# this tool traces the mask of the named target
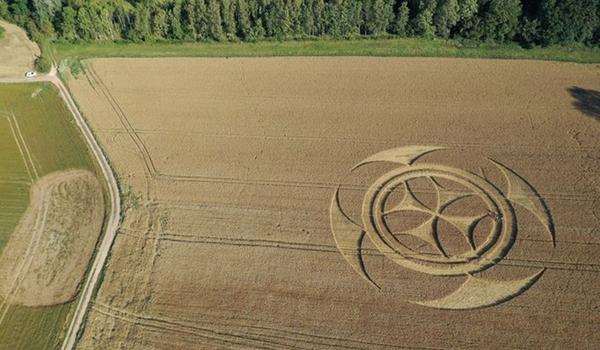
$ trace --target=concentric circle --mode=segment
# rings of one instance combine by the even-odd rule
[[[516,230],[515,216],[512,206],[500,191],[485,179],[465,171],[451,167],[432,164],[422,164],[398,168],[387,173],[374,182],[365,195],[362,211],[362,218],[366,233],[378,249],[388,257],[400,265],[413,270],[434,275],[461,275],[481,271],[493,265],[503,258],[514,242]],[[452,257],[436,256],[416,252],[396,239],[386,226],[383,213],[386,199],[394,189],[412,179],[430,177],[441,178],[456,182],[469,189],[483,201],[496,218],[490,233],[487,238],[472,254]]]

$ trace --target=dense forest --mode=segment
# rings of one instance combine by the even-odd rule
[[[163,40],[206,41],[254,41],[268,39],[278,40],[327,37],[344,38],[359,36],[375,37],[386,36],[400,36],[437,37],[490,42],[516,41],[525,46],[563,44],[599,45],[600,41],[600,0],[324,0],[19,0],[0,0],[0,17],[21,25],[31,33],[65,41],[114,40],[148,41]]]

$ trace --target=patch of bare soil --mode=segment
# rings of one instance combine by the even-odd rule
[[[70,301],[76,294],[101,230],[105,211],[101,186],[93,173],[81,169],[50,174],[36,181],[31,189],[30,204],[28,208],[0,257],[0,294],[4,303],[32,306],[53,305]]]
[[[0,78],[6,78],[23,77],[26,72],[32,70],[36,59],[40,54],[40,50],[36,43],[32,42],[28,37],[25,31],[16,25],[0,20],[0,25],[6,30],[0,39]]]
[[[305,58],[101,59],[87,62],[86,74],[68,82],[122,181],[126,210],[103,281],[80,342],[81,348],[175,349],[256,348],[264,349],[521,348],[592,348],[600,342],[600,206],[600,123],[590,115],[594,101],[574,94],[574,86],[591,92],[600,90],[600,72],[596,66],[547,62],[424,58]]]

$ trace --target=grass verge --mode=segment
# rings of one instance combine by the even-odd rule
[[[6,317],[0,329],[0,349],[59,349],[68,325],[65,321],[72,312],[74,308],[75,302],[64,304],[46,307],[33,308],[20,306],[11,306],[8,310]]]
[[[281,42],[271,41],[252,43],[196,43],[184,42],[180,43],[166,42],[141,43],[95,42],[74,44],[57,42],[51,44],[53,55],[59,61],[66,58],[79,59],[98,57],[231,57],[243,56],[247,57],[258,56],[392,56],[415,57],[449,57],[523,59],[562,61],[584,63],[600,63],[600,48],[591,48],[587,47],[571,48],[559,46],[526,49],[514,44],[495,45],[485,44],[469,46],[457,41],[449,40],[413,38],[394,38],[390,39],[317,40],[311,41],[285,41]]]

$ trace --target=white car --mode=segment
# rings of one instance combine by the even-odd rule
[[[33,78],[37,77],[37,73],[34,71],[30,71],[25,74],[26,79],[27,78]]]

